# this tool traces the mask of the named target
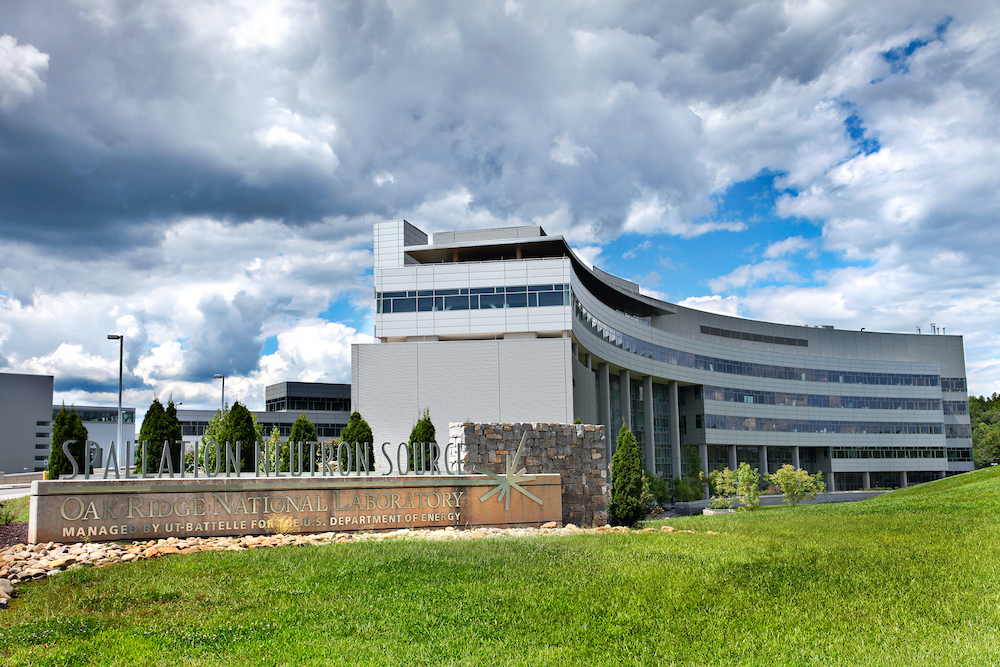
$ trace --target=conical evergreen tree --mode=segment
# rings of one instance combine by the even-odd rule
[[[617,525],[632,526],[645,517],[645,510],[642,503],[643,480],[642,475],[641,457],[635,437],[623,423],[617,439],[617,447],[612,459],[611,482],[612,486],[611,497],[608,508],[610,523]]]
[[[432,468],[431,464],[437,454],[435,441],[436,437],[435,427],[429,416],[429,408],[425,408],[423,414],[414,426],[409,437],[409,466],[411,470],[428,471]]]
[[[364,444],[368,444],[368,470],[373,470],[375,462],[373,435],[370,427],[357,410],[351,414],[348,424],[341,434],[341,441],[351,445],[352,459],[351,469],[355,471],[359,470],[358,463],[355,459],[357,455],[357,443],[361,444],[364,450]],[[348,463],[343,459],[340,463],[344,467]],[[433,424],[430,425],[433,433]]]
[[[236,442],[240,442],[241,472],[253,472],[255,444],[257,440],[257,425],[252,415],[246,407],[237,401],[233,405],[228,415],[228,440],[235,451]],[[220,446],[223,450],[223,469],[225,465],[224,443],[220,442]]]
[[[47,478],[52,479],[58,479],[61,474],[72,474],[72,464],[64,454],[62,446],[65,441],[72,440],[76,443],[69,445],[69,451],[77,462],[80,472],[83,472],[85,463],[84,456],[89,435],[79,416],[72,407],[68,412],[63,404],[61,409],[53,421],[51,450],[47,468]]]

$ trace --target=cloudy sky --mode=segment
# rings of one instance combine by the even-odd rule
[[[0,17],[0,371],[54,374],[57,402],[116,404],[119,347],[106,334],[125,333],[125,403],[144,409],[155,394],[193,407],[215,407],[220,397],[215,373],[227,374],[227,395],[262,410],[264,385],[285,380],[350,382],[350,343],[372,340],[371,223],[402,217],[429,231],[534,223],[568,238],[583,258],[672,302],[777,322],[927,333],[932,322],[965,339],[971,393],[1000,392],[1000,142],[1000,13],[993,2],[894,1],[442,2],[3,0]]]

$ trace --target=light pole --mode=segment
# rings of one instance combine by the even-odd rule
[[[222,405],[221,407],[223,413],[225,409],[225,374],[215,374],[213,378],[222,380]]]
[[[119,388],[117,426],[117,441],[116,445],[118,452],[122,452],[122,400],[123,378],[123,354],[124,334],[108,334],[108,340],[119,340],[120,344]],[[89,456],[89,452],[85,455]]]

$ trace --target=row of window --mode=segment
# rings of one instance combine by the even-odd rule
[[[946,438],[971,438],[971,425],[967,424],[946,424],[945,428]]]
[[[710,327],[702,325],[699,330],[703,334],[718,336],[725,338],[782,345],[804,347],[808,347],[808,340],[750,333]]]
[[[969,414],[968,400],[956,401],[947,401],[946,399],[943,403],[943,413],[946,415],[964,415]]]
[[[962,378],[941,378],[941,383],[942,391],[953,392],[967,392],[967,383],[966,378]]]
[[[971,460],[971,449],[948,449],[941,447],[902,448],[897,447],[831,447],[831,459],[882,459],[905,458],[911,459],[946,458],[958,461]],[[969,459],[961,458],[967,450]]]
[[[922,434],[939,435],[943,434],[944,425],[940,423],[909,422],[864,422],[820,420],[798,420],[719,415],[704,415],[705,428],[714,429],[749,431],[818,433],[845,434]]]
[[[938,410],[942,409],[941,399],[921,398],[909,398],[815,395],[774,392],[704,386],[704,399],[710,400],[796,407],[808,407],[862,409]]]
[[[350,399],[348,398],[282,397],[282,398],[266,400],[266,412],[287,411],[341,411],[350,412]]]
[[[590,328],[594,335],[626,351],[662,362],[701,370],[755,377],[789,380],[871,385],[914,386],[938,386],[941,378],[935,375],[839,371],[778,366],[715,358],[671,349],[622,333],[593,316],[579,301],[575,301],[575,315],[581,323]]]
[[[376,312],[381,313],[401,313],[438,311],[494,309],[569,305],[569,285],[563,284],[550,285],[506,286],[478,288],[445,289],[387,292],[376,293]]]
[[[317,437],[324,438],[340,437],[342,430],[348,425],[346,424],[315,424],[317,432]],[[182,436],[204,436],[209,422],[185,422],[181,421]],[[260,421],[266,436],[270,436],[273,428],[277,427],[281,437],[288,437],[291,432],[292,424],[279,424]]]
[[[118,412],[116,408],[112,410],[75,410],[77,414],[83,422],[106,422],[117,423],[117,418]],[[135,415],[134,411],[123,411],[123,423],[135,423]],[[55,418],[61,410],[61,408],[53,408],[53,418]]]

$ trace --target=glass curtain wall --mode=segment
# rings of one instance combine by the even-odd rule
[[[641,381],[632,379],[630,382],[631,389],[630,394],[632,430],[639,448],[643,469],[646,469],[645,450],[645,399]]]
[[[657,475],[669,479],[673,478],[669,415],[669,389],[667,385],[654,383],[652,402],[653,407],[654,441],[654,452]]]

